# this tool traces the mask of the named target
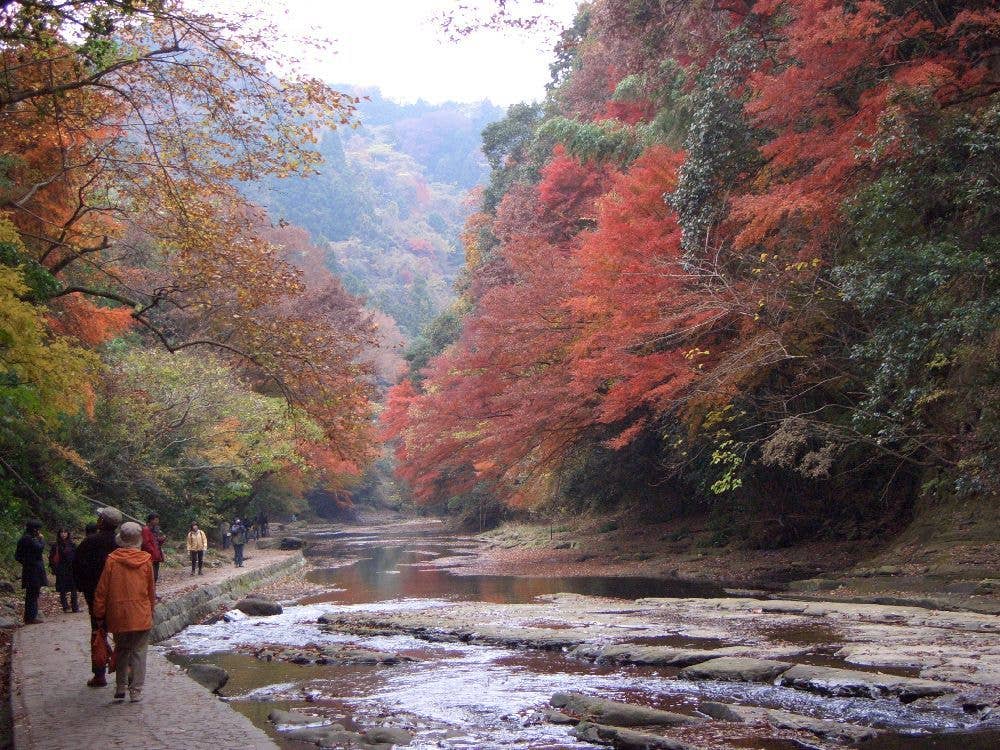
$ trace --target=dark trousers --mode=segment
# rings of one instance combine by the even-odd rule
[[[24,620],[26,623],[38,618],[38,600],[40,595],[41,587],[37,586],[29,586],[25,588],[24,611]]]
[[[95,661],[93,657],[93,634],[98,628],[98,620],[93,616],[92,597],[88,597],[85,593],[85,598],[90,618],[91,634],[91,644],[92,670],[95,677],[105,677],[106,673],[106,666],[95,666]]]
[[[241,567],[243,564],[243,558],[244,544],[233,544],[235,556],[234,557],[234,562],[236,566]]]
[[[202,573],[204,551],[190,551],[191,569],[192,576],[196,571],[196,566],[198,574]]]
[[[78,592],[76,588],[74,588],[68,592],[64,590],[59,591],[60,600],[62,608],[65,611],[71,608],[75,612],[79,611],[78,596]],[[69,594],[69,601],[67,598],[67,594]]]
[[[160,566],[160,562],[156,561],[152,563],[153,566],[154,578],[154,582],[158,582],[159,570]]]

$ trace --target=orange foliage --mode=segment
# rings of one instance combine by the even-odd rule
[[[49,319],[52,330],[63,335],[74,336],[84,343],[92,346],[96,346],[122,334],[135,324],[131,309],[126,307],[100,307],[78,293],[57,299],[54,303],[52,313]]]

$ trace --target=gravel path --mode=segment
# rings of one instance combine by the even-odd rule
[[[85,683],[91,675],[89,660],[89,621],[85,612],[77,614],[59,614],[38,625],[21,627],[15,634],[12,688],[16,750],[63,750],[68,747],[91,748],[137,748],[153,750],[242,748],[248,750],[277,748],[265,733],[194,681],[154,649],[149,650],[143,703],[112,705],[113,674],[108,688],[88,688]],[[162,570],[159,593],[165,600],[183,594],[196,585],[211,584],[278,561],[285,553],[251,550],[243,570],[231,566],[207,570],[204,576],[191,579],[183,569]]]

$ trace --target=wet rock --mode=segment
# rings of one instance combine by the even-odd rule
[[[194,664],[187,668],[188,676],[214,693],[216,693],[226,685],[229,679],[229,673],[224,669],[215,665],[205,664]]]
[[[605,724],[620,726],[676,726],[700,723],[702,720],[696,717],[655,709],[649,707],[623,703],[572,692],[560,692],[554,694],[550,700],[550,705],[586,719]]]
[[[220,619],[226,622],[235,622],[247,619],[247,615],[241,611],[234,609],[235,610],[230,610],[222,614],[221,617],[212,618],[205,624],[213,624],[213,621],[217,621]]]
[[[317,724],[325,721],[324,717],[309,716],[291,711],[286,711],[275,709],[268,714],[268,719],[273,723],[279,725],[298,725]]]
[[[554,633],[551,629],[530,627],[482,625],[475,627],[431,627],[417,623],[368,620],[350,616],[323,615],[318,620],[325,632],[344,632],[367,636],[404,634],[432,642],[457,642],[513,648],[526,648],[542,650],[562,650],[579,646],[584,638],[563,632]]]
[[[364,740],[370,744],[409,745],[414,737],[410,732],[397,727],[375,727],[363,733]]]
[[[269,616],[281,614],[283,610],[282,606],[274,601],[258,597],[247,597],[236,603],[235,608],[250,616]]]
[[[309,643],[305,647],[293,648],[276,645],[268,645],[248,650],[256,658],[263,661],[280,661],[302,665],[383,665],[387,666],[416,661],[412,657],[390,652],[383,652],[351,644],[336,644],[321,646]]]
[[[896,696],[905,703],[924,697],[933,697],[955,692],[955,688],[945,683],[922,679],[903,677],[878,673],[871,673],[835,668],[804,665],[797,665],[781,674],[780,684],[798,688],[825,695],[838,696],[860,696],[871,697]]]
[[[17,612],[14,609],[3,604],[0,604],[0,629],[12,629],[20,626],[22,622],[22,618],[18,616]]]
[[[613,746],[617,750],[696,750],[692,745],[658,735],[587,722],[582,722],[572,730],[572,734],[580,740],[597,744]]]
[[[284,550],[297,550],[302,549],[305,545],[304,540],[298,537],[292,536],[285,536],[280,539],[279,545],[279,549]]]
[[[341,725],[336,724],[331,726],[293,729],[282,733],[282,737],[298,741],[316,744],[322,747],[337,747],[337,744],[351,746],[349,743],[353,742],[355,747],[361,744],[363,740],[359,734],[345,730]]]
[[[766,599],[771,593],[762,589],[724,588],[724,592],[729,596],[734,597],[756,599]]]
[[[584,644],[572,650],[569,655],[578,658],[584,658],[600,663],[613,663],[636,664],[652,666],[672,666],[683,667],[707,661],[720,656],[726,653],[713,650],[705,650],[631,644],[608,645]]]
[[[843,585],[842,581],[834,579],[816,578],[794,581],[788,585],[789,590],[810,593],[834,590]]]
[[[874,738],[878,733],[871,728],[829,720],[819,719],[776,709],[713,703],[703,703],[699,709],[708,716],[722,721],[745,722],[766,722],[777,728],[809,732],[823,739],[845,744],[854,744]]]
[[[678,676],[683,679],[698,680],[720,680],[754,682],[770,682],[794,665],[786,662],[745,657],[720,657],[682,669]]]
[[[579,720],[560,711],[549,709],[544,712],[544,718],[547,722],[559,725],[566,725],[577,724]]]

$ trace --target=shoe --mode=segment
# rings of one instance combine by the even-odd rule
[[[105,677],[96,675],[86,683],[88,687],[96,688],[103,687],[107,686],[107,682]]]
[[[123,704],[125,701],[125,697],[126,697],[125,693],[115,693],[113,698],[112,703],[117,704]]]
[[[75,607],[71,609],[73,613],[78,613],[81,611],[79,607]]]
[[[130,691],[130,703],[140,703],[142,700],[142,696],[141,691]]]
[[[45,621],[41,618],[36,616],[36,618],[24,620],[24,625],[37,624],[41,624]]]

